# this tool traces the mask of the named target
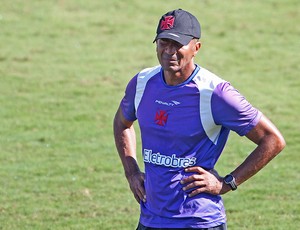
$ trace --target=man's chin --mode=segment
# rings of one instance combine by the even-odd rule
[[[180,68],[178,65],[166,65],[162,66],[162,67],[164,71],[177,72],[181,69]]]

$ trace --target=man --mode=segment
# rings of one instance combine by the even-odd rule
[[[127,86],[125,95],[115,116],[114,123],[114,131],[116,146],[120,156],[130,188],[141,209],[140,221],[138,229],[226,229],[226,218],[221,195],[235,189],[261,169],[284,148],[285,142],[281,134],[273,124],[259,111],[255,108],[236,90],[227,82],[200,66],[194,63],[194,59],[201,46],[200,39],[200,25],[197,19],[189,12],[179,9],[164,14],[159,22],[155,39],[157,56],[161,65],[143,70],[134,77]],[[230,130],[234,131],[240,135],[245,136],[257,146],[241,165],[224,177],[219,176],[214,167],[226,143]],[[145,168],[145,174],[141,172],[136,159],[136,140],[133,126],[134,120],[138,120],[141,132],[142,151]]]

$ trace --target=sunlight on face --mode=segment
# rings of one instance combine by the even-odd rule
[[[176,72],[190,67],[194,68],[193,59],[197,52],[200,47],[199,45],[198,49],[196,43],[198,43],[196,39],[192,39],[187,45],[183,45],[173,40],[169,39],[158,39],[156,44],[157,44],[156,50],[158,59],[162,67],[165,71],[169,71]]]

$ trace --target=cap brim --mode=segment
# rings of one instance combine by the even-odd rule
[[[170,39],[175,41],[178,42],[184,46],[188,44],[193,38],[192,36],[175,33],[164,31],[166,32],[163,32],[157,35],[154,40],[153,43],[159,39],[165,38],[166,39]]]

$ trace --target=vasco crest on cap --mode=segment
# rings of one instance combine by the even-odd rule
[[[190,13],[186,11],[181,9],[176,9],[178,10],[173,10],[168,12],[162,16],[158,24],[156,32],[156,36],[153,42],[157,41],[159,39],[171,39],[183,45],[186,45],[194,38],[200,39],[201,35],[201,31],[200,24],[196,17]]]
[[[160,25],[160,29],[163,30],[168,30],[174,27],[174,25],[175,17],[173,16],[165,16],[161,21]]]

